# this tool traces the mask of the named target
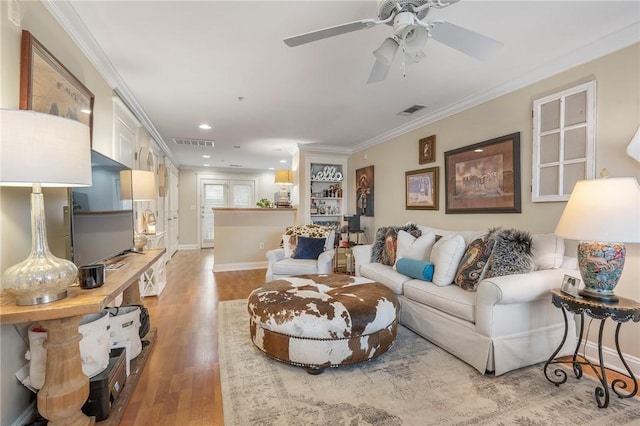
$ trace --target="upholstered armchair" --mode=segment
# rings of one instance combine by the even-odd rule
[[[306,274],[328,274],[332,272],[333,259],[335,254],[334,246],[335,230],[330,227],[315,225],[288,226],[283,236],[283,247],[271,250],[266,253],[268,264],[266,275],[266,282],[283,277]],[[323,242],[317,239],[325,239]]]

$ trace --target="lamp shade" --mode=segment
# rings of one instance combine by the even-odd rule
[[[291,170],[277,170],[275,174],[275,181],[274,179],[275,184],[285,185],[292,184],[293,184],[293,174]]]
[[[122,199],[130,199],[136,201],[154,200],[157,198],[155,180],[155,175],[152,171],[132,170],[125,170],[120,172],[121,184],[121,195]],[[127,185],[130,181],[132,185]],[[122,184],[126,182],[127,184]]]
[[[44,186],[66,187],[71,186],[88,186],[92,185],[91,164],[90,131],[88,126],[77,121],[53,115],[27,110],[18,110],[0,109],[0,186],[30,186],[35,183]]]
[[[640,186],[635,178],[608,178],[606,179],[586,180],[577,182],[557,226],[555,233],[560,237],[575,240],[627,243],[640,243]]]

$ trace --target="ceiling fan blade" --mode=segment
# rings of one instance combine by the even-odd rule
[[[390,64],[386,64],[381,61],[377,59],[376,60],[373,67],[369,77],[367,81],[367,84],[375,83],[380,82],[385,80],[390,69]]]
[[[434,26],[431,30],[431,37],[439,42],[462,52],[479,60],[484,60],[501,48],[503,47],[503,43],[486,36],[456,25],[446,21],[434,22]]]
[[[326,28],[290,37],[284,39],[284,43],[290,47],[293,47],[327,38],[375,26],[375,25],[380,22],[372,19],[363,19],[365,20],[356,21],[344,24]]]

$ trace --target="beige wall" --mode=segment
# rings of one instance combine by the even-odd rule
[[[368,238],[373,237],[376,227],[402,223],[409,221],[448,229],[484,229],[498,225],[521,228],[534,232],[553,232],[566,203],[532,203],[530,189],[532,174],[532,100],[592,79],[596,79],[596,172],[606,167],[612,177],[629,176],[640,178],[640,164],[626,154],[626,147],[640,123],[640,43],[552,77],[370,148],[352,154],[352,170],[371,165],[375,166],[375,217],[369,224]],[[522,214],[445,214],[444,152],[450,150],[508,134],[521,132],[521,170]],[[440,209],[436,211],[405,210],[404,184],[406,171],[435,166],[440,167]],[[638,244],[629,244],[625,271],[615,292],[620,296],[640,301],[640,249]],[[630,323],[621,328],[621,344],[624,352],[640,358],[640,323]],[[418,165],[418,139],[436,134],[436,163]],[[607,332],[606,343],[609,348],[614,348],[611,326]],[[568,254],[575,256],[575,242],[569,242]],[[354,210],[353,197],[350,197],[350,211]],[[598,334],[592,329],[591,336]]]

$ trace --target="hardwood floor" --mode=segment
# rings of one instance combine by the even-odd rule
[[[264,283],[265,269],[256,270],[213,273],[214,249],[198,250],[178,251],[167,265],[167,285],[160,297],[147,297],[142,300],[150,312],[151,326],[158,328],[158,336],[151,355],[120,424],[125,425],[223,425],[223,417],[217,346],[217,302],[221,301],[247,298],[251,291]]]
[[[178,251],[167,265],[167,286],[160,297],[147,297],[143,301],[150,313],[152,327],[157,327],[158,333],[157,341],[120,424],[125,425],[183,426],[192,425],[223,425],[222,400],[217,345],[217,303],[221,301],[247,298],[251,291],[264,283],[265,269],[213,273],[214,249],[198,250]],[[618,376],[614,373],[607,373],[609,382]],[[585,374],[591,373],[587,367]],[[545,379],[541,371],[541,381]]]

